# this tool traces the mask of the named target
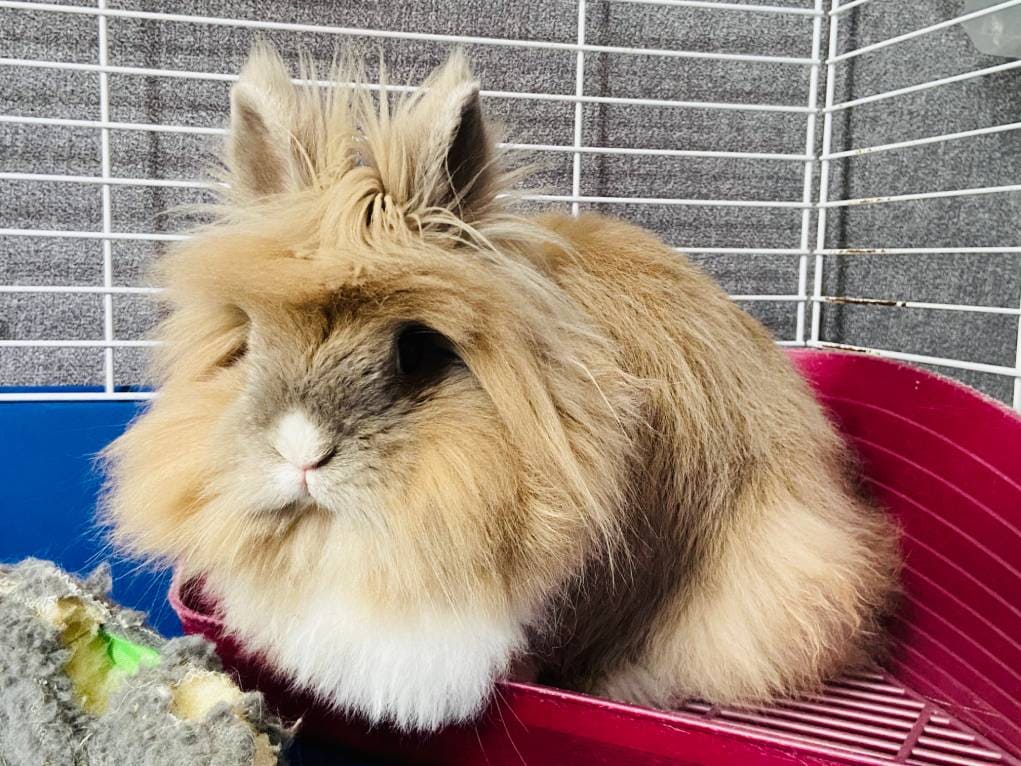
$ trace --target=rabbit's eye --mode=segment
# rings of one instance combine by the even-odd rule
[[[441,373],[460,359],[451,341],[440,333],[427,326],[420,324],[410,324],[399,330],[396,340],[396,365],[398,374],[405,378],[420,380],[429,378]]]

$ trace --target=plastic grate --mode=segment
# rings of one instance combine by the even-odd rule
[[[680,711],[742,730],[762,734],[804,750],[818,749],[828,754],[843,752],[856,762],[899,763],[923,766],[983,766],[989,764],[1020,764],[1016,760],[886,674],[861,672],[828,685],[820,693],[778,703],[772,706],[717,707],[698,702],[687,703]]]

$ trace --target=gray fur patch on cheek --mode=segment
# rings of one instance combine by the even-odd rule
[[[352,439],[357,440],[358,436],[376,431],[383,427],[390,428],[397,424],[401,416],[400,395],[388,356],[372,359],[363,352],[344,355],[340,362],[314,379],[307,380],[301,391],[301,404],[315,423],[330,434],[339,448]]]

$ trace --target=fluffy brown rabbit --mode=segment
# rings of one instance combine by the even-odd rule
[[[118,541],[132,551],[203,575],[236,636],[334,706],[406,728],[430,729],[476,715],[515,661],[528,657],[550,684],[663,707],[692,696],[720,703],[760,701],[812,688],[834,673],[869,660],[895,585],[898,558],[895,529],[855,492],[844,447],[809,392],[764,328],[733,304],[708,277],[649,233],[600,215],[516,217],[503,194],[510,181],[480,107],[479,86],[457,54],[416,93],[390,104],[363,89],[295,87],[274,51],[257,46],[233,90],[227,160],[231,189],[212,224],[172,251],[163,262],[170,311],[155,358],[159,396],[110,449],[108,517]]]

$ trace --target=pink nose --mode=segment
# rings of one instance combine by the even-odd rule
[[[336,453],[336,449],[331,449],[313,461],[295,467],[301,472],[300,480],[302,489],[307,490],[308,478],[309,473],[318,469],[330,461]]]
[[[310,468],[317,468],[321,467],[330,461],[336,455],[336,448],[334,447],[328,450],[313,463],[308,466]]]
[[[319,457],[309,462],[295,466],[304,473],[320,468],[331,460],[336,453],[336,448],[331,448],[331,449]]]

